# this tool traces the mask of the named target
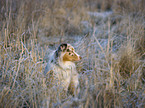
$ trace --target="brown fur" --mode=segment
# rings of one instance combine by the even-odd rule
[[[64,56],[63,55],[63,59],[64,63],[66,61],[78,61],[82,58],[79,56],[78,55],[74,50],[74,48],[70,47],[69,46],[66,50],[66,52]]]

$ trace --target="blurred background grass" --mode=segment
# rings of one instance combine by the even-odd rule
[[[0,99],[1,107],[69,107],[138,107],[140,108],[145,107],[145,41],[145,0],[60,0],[8,0],[1,0],[0,3]],[[77,68],[80,75],[80,93],[77,100],[68,96],[63,102],[61,99],[61,91],[57,88],[47,88],[47,80],[44,78],[43,73],[45,67],[48,60],[48,56],[61,42],[67,42],[73,45],[79,54],[83,57],[82,61],[77,63]]]

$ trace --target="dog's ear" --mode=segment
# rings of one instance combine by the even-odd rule
[[[63,53],[67,48],[67,43],[62,43],[64,44],[60,44],[58,48],[55,52],[55,56],[56,60],[60,55],[62,51]]]
[[[64,52],[67,48],[67,45],[68,44],[64,43],[59,46],[59,50]]]

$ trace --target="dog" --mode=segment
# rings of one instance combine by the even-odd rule
[[[44,75],[47,76],[48,76],[49,82],[51,86],[57,85],[63,88],[64,91],[68,92],[74,96],[75,95],[78,93],[79,80],[77,79],[79,79],[79,75],[76,69],[76,66],[74,62],[76,61],[80,61],[82,58],[81,56],[76,53],[74,47],[72,45],[65,43],[61,43],[63,44],[60,44],[58,48],[53,52],[51,57],[50,58],[50,59],[45,68]]]

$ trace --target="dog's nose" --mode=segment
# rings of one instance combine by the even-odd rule
[[[80,59],[83,59],[81,58],[83,57],[79,56]]]

